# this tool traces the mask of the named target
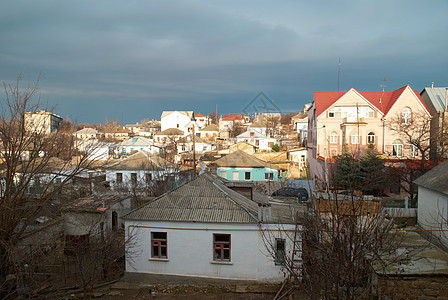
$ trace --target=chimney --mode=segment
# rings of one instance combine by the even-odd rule
[[[258,217],[259,221],[270,221],[272,218],[271,204],[265,204],[259,203],[258,206]]]

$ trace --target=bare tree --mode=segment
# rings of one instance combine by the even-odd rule
[[[273,137],[277,132],[277,128],[280,123],[280,117],[273,115],[269,115],[265,117],[266,131],[266,136],[271,137]]]
[[[442,153],[437,148],[447,137],[446,133],[442,130],[437,133],[431,133],[431,117],[423,113],[413,113],[412,116],[406,117],[397,114],[387,125],[390,132],[394,133],[404,143],[401,145],[393,145],[392,154],[401,158],[399,162],[393,163],[389,165],[391,177],[396,180],[401,189],[408,193],[411,199],[415,198],[417,193],[417,189],[413,181],[417,178],[425,173],[437,164],[438,157],[434,157],[437,161],[429,161],[430,152]]]
[[[239,135],[245,131],[245,127],[239,122],[235,121],[233,121],[233,123],[231,127],[229,129],[229,137],[235,138],[235,137]]]
[[[220,116],[218,113],[214,112],[210,113],[206,116],[209,118],[211,124],[215,124],[217,125],[219,124],[219,120]]]
[[[372,279],[378,270],[383,270],[388,266],[404,258],[395,253],[401,239],[394,230],[394,220],[382,212],[380,201],[365,200],[352,195],[341,198],[332,193],[315,194],[311,209],[307,211],[296,215],[297,224],[294,236],[290,235],[286,242],[292,245],[282,258],[282,267],[287,281],[277,295],[278,299],[295,292],[305,295],[311,299],[366,299],[372,292]],[[267,244],[274,259],[278,256],[278,251],[271,242]]]
[[[2,99],[2,109],[0,119],[0,132],[2,167],[1,172],[0,199],[0,259],[0,298],[8,297],[9,291],[2,289],[9,274],[16,274],[18,270],[18,263],[12,253],[16,250],[19,240],[30,230],[30,226],[41,212],[45,210],[76,174],[80,172],[88,165],[87,156],[81,156],[75,164],[70,158],[72,151],[72,136],[56,129],[48,135],[42,123],[31,126],[27,121],[27,112],[35,112],[41,108],[39,103],[33,104],[32,99],[38,92],[37,83],[23,90],[19,85],[20,81],[20,75],[15,84],[4,84],[4,99]],[[30,195],[30,186],[38,182],[40,186],[39,194]],[[54,165],[56,159],[59,164]]]

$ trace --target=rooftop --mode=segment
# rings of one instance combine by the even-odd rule
[[[219,167],[243,167],[262,168],[266,167],[267,168],[278,170],[280,169],[278,166],[265,162],[251,155],[250,155],[243,151],[239,150],[233,152],[222,158],[213,162]]]
[[[107,170],[147,170],[163,168],[169,167],[173,167],[175,166],[164,159],[158,156],[150,154],[144,151],[140,151],[124,159],[109,165],[104,168]]]
[[[269,203],[269,198],[259,193],[254,193],[255,202],[228,187],[237,184],[208,173],[203,173],[194,179],[174,189],[155,199],[146,205],[131,212],[123,218],[130,220],[161,221],[196,222],[225,223],[259,223],[258,215],[259,203]],[[289,205],[283,205],[278,209],[274,206],[272,212],[274,222],[291,222],[291,218],[285,218],[287,215],[283,209],[288,209]],[[244,182],[244,187],[248,184]]]
[[[374,106],[377,109],[385,115],[389,112],[393,105],[399,98],[407,88],[411,89],[409,85],[408,85],[394,91],[389,91],[381,92],[383,91],[373,92],[359,92],[353,88],[346,92],[314,92],[314,99],[316,110],[316,116],[319,116],[329,108],[342,97],[346,94],[353,90],[358,93]],[[425,103],[421,97],[418,91],[412,90],[415,95],[419,100],[428,112],[428,109]]]

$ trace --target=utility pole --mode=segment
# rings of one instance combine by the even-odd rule
[[[194,177],[196,177],[196,164],[195,147],[195,120],[193,116],[193,139],[192,137],[193,145],[193,163]]]
[[[339,92],[340,78],[340,73],[341,63],[341,59],[339,56],[338,71],[338,87],[337,91]]]

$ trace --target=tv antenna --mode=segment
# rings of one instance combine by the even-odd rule
[[[341,59],[339,56],[338,69],[338,79],[337,86],[337,90],[339,93],[340,79],[340,75],[341,63]]]

